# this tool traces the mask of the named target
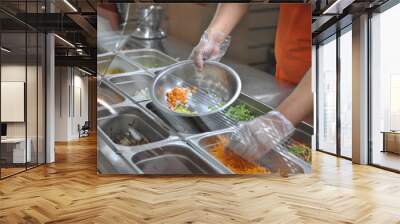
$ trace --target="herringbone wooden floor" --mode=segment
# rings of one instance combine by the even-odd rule
[[[93,136],[80,141],[67,144],[58,144],[56,152],[57,163],[40,167],[10,178],[0,181],[0,223],[158,223],[310,223],[400,223],[400,175],[366,166],[353,165],[348,161],[320,153],[313,153],[313,174],[308,176],[301,175],[288,178],[274,177],[226,177],[216,178],[196,177],[184,178],[172,177],[164,178],[113,176],[101,177],[96,174],[96,141]]]

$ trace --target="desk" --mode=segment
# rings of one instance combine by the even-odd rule
[[[27,142],[26,153],[25,155],[25,138],[6,138],[1,140],[2,159],[6,159],[6,163],[21,163],[30,162],[31,160],[31,145],[32,143],[30,138],[27,138]]]
[[[400,154],[400,131],[385,131],[380,133],[384,134],[383,135],[383,151],[381,152],[390,152]]]

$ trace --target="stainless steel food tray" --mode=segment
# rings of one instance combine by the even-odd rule
[[[127,105],[131,104],[130,100],[129,100],[122,94],[112,86],[107,83],[108,82],[102,81],[100,80],[102,79],[98,79],[97,94],[97,101],[98,99],[97,106],[97,110],[100,110],[108,108],[110,111],[114,107],[120,106]],[[104,101],[105,105],[99,103],[99,100]]]
[[[111,63],[115,56],[115,54],[111,53],[106,53],[97,56],[97,73],[100,75],[104,75],[108,67]]]
[[[120,51],[121,56],[125,58],[126,60],[138,65],[144,69],[155,73],[168,67],[169,66],[178,62],[177,60],[165,54],[160,51],[153,49],[136,49],[132,50],[128,50]]]
[[[152,74],[151,73],[143,72],[137,73],[139,72],[131,74],[114,76],[113,76],[108,79],[111,83],[113,83],[116,87],[117,88],[126,94],[130,97],[136,102],[140,102],[148,100],[150,100],[150,90],[153,80],[154,79]],[[146,88],[147,90],[147,94],[143,96],[138,96],[139,91],[140,92],[145,92]]]
[[[135,166],[127,161],[121,156],[114,151],[104,140],[104,138],[98,138],[97,141],[97,147],[98,151],[97,156],[97,169],[100,174],[121,174],[138,173],[139,169]]]
[[[256,117],[267,113],[272,110],[273,110],[273,108],[247,95],[243,93],[241,93],[239,97],[235,103],[234,102],[232,106],[236,105],[241,103],[246,105],[253,113]],[[292,139],[293,139],[304,144],[311,146],[312,137],[313,133],[313,128],[309,125],[304,122],[301,122],[300,124],[296,126],[296,129],[292,137]]]
[[[161,172],[158,163],[165,163],[173,161],[185,161],[191,167],[196,170],[195,174],[201,174],[205,173],[210,174],[218,173],[223,174],[233,174],[230,170],[217,160],[203,147],[200,144],[201,139],[219,134],[228,133],[232,132],[236,122],[230,119],[226,120],[226,116],[219,114],[208,117],[189,118],[175,117],[165,117],[165,115],[156,111],[151,106],[151,100],[139,101],[134,99],[129,88],[124,88],[123,85],[128,83],[135,87],[136,78],[141,76],[152,77],[156,76],[157,72],[165,68],[147,68],[127,58],[126,53],[133,52],[140,52],[144,50],[131,50],[98,55],[102,59],[112,58],[110,65],[117,56],[130,66],[137,66],[138,70],[121,74],[101,77],[104,81],[103,85],[110,91],[114,93],[110,98],[111,106],[117,113],[121,108],[128,107],[132,107],[139,108],[142,112],[141,118],[148,118],[159,126],[155,129],[163,129],[168,130],[169,136],[163,140],[143,145],[135,146],[122,146],[114,143],[103,129],[104,122],[113,116],[105,107],[101,106],[98,108],[99,130],[99,136],[104,143],[104,147],[112,150],[126,162],[130,164],[131,173],[139,174],[143,174],[143,170],[151,170],[147,173],[158,174],[167,174]],[[249,107],[253,112],[256,117],[266,113],[272,109],[272,108],[242,93],[233,105],[242,103]],[[288,163],[292,166],[305,173],[309,173],[309,166],[303,161],[297,157],[290,154],[275,153],[275,155],[278,161]],[[294,136],[299,141],[306,144],[311,144],[312,128],[308,125],[303,123],[298,126]],[[213,167],[214,171],[207,172],[198,168],[194,165],[199,163]],[[167,155],[159,155],[160,149],[167,145],[169,146]],[[274,171],[273,161],[268,161],[263,165]],[[172,150],[173,145],[179,148],[185,148],[180,150],[180,154]],[[171,172],[181,168],[168,167],[170,174],[178,174]],[[188,150],[198,159],[191,159],[189,155],[185,154]],[[155,50],[146,50],[144,51],[156,52],[164,54]],[[166,55],[163,55],[168,57],[176,62],[176,60]],[[183,172],[179,174],[187,174],[187,172]],[[204,161],[197,163],[193,161]],[[144,152],[138,155],[136,153]],[[195,156],[199,156],[200,160]],[[186,141],[189,145],[185,144]]]
[[[206,174],[208,175],[225,173],[226,172],[223,167],[213,161],[206,158],[195,149],[184,142],[180,141],[175,141],[164,144],[160,144],[152,148],[145,148],[135,151],[133,150],[129,150],[121,152],[122,157],[127,161],[128,161],[139,170],[139,174],[177,175],[193,175]]]
[[[259,161],[259,164],[263,166],[269,170],[274,173],[285,171],[289,174],[293,174],[304,173],[306,174],[311,172],[311,164],[304,161],[292,154],[288,152],[283,151],[271,150],[268,154]],[[205,141],[208,140],[212,141],[212,139],[218,136],[226,136],[228,139],[233,134],[234,130],[232,129],[227,129],[216,132],[210,133],[206,133],[201,135],[193,136],[187,139],[190,145],[192,145],[207,152],[212,157],[211,153],[208,152],[209,148],[213,145],[213,143],[205,144]],[[218,161],[224,167],[229,170],[228,168]]]
[[[113,108],[118,114],[107,114],[107,108],[103,110],[106,112],[100,111],[97,113],[103,113],[101,117],[98,117],[98,129],[105,141],[117,151],[135,150],[139,150],[143,148],[152,148],[159,144],[162,144],[179,139],[173,131],[158,122],[150,116],[138,106],[122,106]],[[119,136],[129,132],[129,128],[132,128],[148,139],[150,143],[139,145],[125,145],[114,140]]]
[[[133,63],[132,63],[128,61],[123,57],[119,56],[121,55],[116,55],[113,60],[109,65],[105,73],[105,75],[110,76],[120,74],[124,74],[133,72],[142,70],[141,69],[141,68]]]

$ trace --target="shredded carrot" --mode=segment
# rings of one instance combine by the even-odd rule
[[[214,145],[215,146],[211,149],[211,153],[221,162],[235,173],[238,174],[247,174],[264,173],[268,173],[269,171],[265,168],[256,164],[249,162],[225,147],[227,140],[224,138],[220,138],[221,141]]]
[[[188,100],[188,93],[189,93],[188,89],[181,87],[174,87],[172,90],[166,93],[167,98],[168,106],[173,111],[178,103],[184,104],[187,104]]]

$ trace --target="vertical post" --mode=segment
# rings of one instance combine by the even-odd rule
[[[317,103],[317,78],[316,80],[317,72],[316,74],[317,64],[316,60],[317,56],[317,46],[312,45],[312,71],[311,70],[312,75],[312,84],[313,102],[314,102],[313,107],[313,123],[314,127],[313,130],[314,132],[312,138],[312,149],[315,150],[317,149]]]
[[[0,49],[0,127],[2,123],[1,120],[1,109],[2,111],[1,102],[1,83],[2,75],[1,71],[2,65],[2,53]],[[1,29],[2,27],[2,23],[0,23],[0,48],[2,45],[2,33]],[[1,160],[0,161],[0,181],[2,178],[2,172],[1,174],[2,169],[2,165]],[[1,155],[2,149],[2,144],[0,143],[0,160],[2,157]],[[1,138],[1,134],[0,132],[0,136]],[[1,133],[1,129],[0,131]]]
[[[363,164],[368,164],[368,158],[368,105],[368,53],[368,15],[364,14],[352,20],[353,21],[352,52],[352,65],[353,63],[352,71],[353,75],[352,86],[352,92],[353,98],[352,105],[353,109],[352,114],[352,159],[354,163]]]
[[[340,41],[341,31],[337,29],[336,36],[336,154],[339,158],[341,155],[341,104],[341,90],[340,86],[341,82],[341,72],[340,53],[341,55],[340,48]]]
[[[54,142],[55,132],[55,45],[54,34],[48,33],[46,36],[46,163],[51,163],[55,161],[55,146]],[[48,8],[48,12],[54,12],[54,7],[52,3],[48,0],[46,7],[46,11]]]

